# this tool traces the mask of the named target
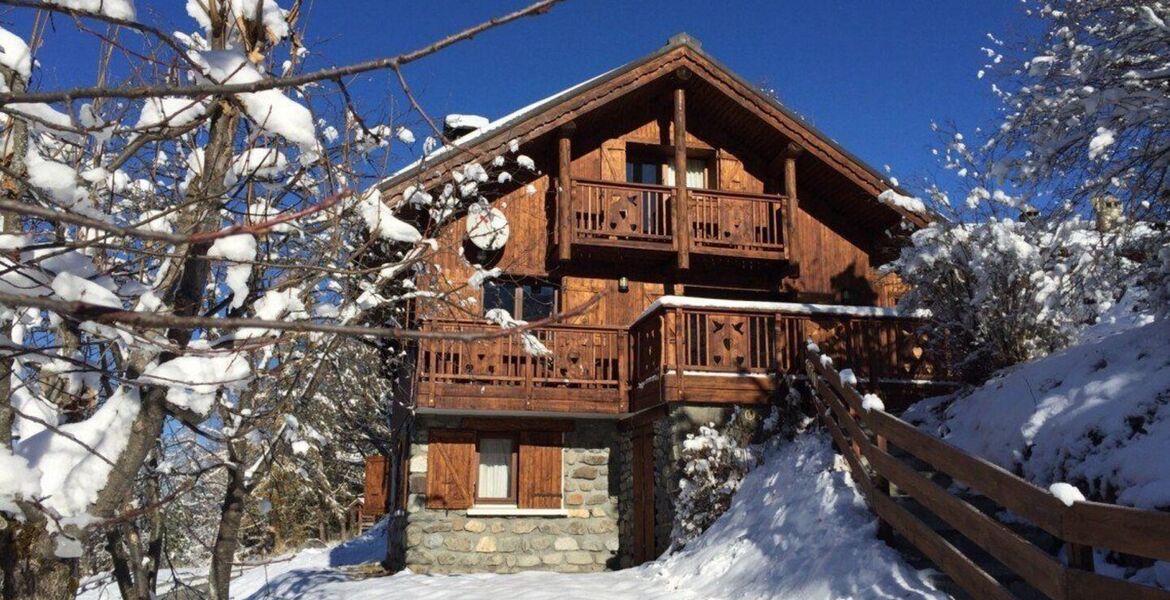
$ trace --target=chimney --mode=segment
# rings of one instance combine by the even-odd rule
[[[1104,233],[1116,230],[1123,218],[1121,203],[1115,196],[1109,195],[1093,198],[1091,203],[1095,212],[1097,231]]]

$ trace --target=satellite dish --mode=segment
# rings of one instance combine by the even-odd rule
[[[469,239],[473,245],[482,250],[493,251],[501,249],[507,243],[510,233],[510,228],[507,218],[500,210],[483,206],[479,204],[472,204],[468,209],[466,228]]]

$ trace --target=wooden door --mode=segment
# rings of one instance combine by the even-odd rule
[[[363,511],[366,516],[379,516],[387,512],[388,494],[388,462],[387,457],[379,455],[366,457],[365,470],[364,503]]]
[[[632,434],[633,523],[632,556],[635,565],[654,560],[658,554],[655,536],[654,460],[653,455],[653,428],[649,425],[637,427]]]

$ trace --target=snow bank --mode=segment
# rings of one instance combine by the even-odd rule
[[[946,598],[927,582],[925,574],[908,567],[899,554],[876,538],[876,522],[846,472],[834,469],[834,453],[824,435],[801,434],[793,442],[773,451],[762,465],[746,477],[730,509],[706,533],[680,553],[643,567],[665,581],[671,589],[695,593],[699,598]]]
[[[1170,431],[1170,320],[1163,320],[1092,341],[1004,371],[978,389],[950,396],[926,400],[912,407],[905,416],[933,429],[949,442],[1014,471],[1043,487],[1067,481],[1090,498],[1143,508],[1170,509]]]
[[[566,598],[596,598],[654,600],[737,599],[946,598],[927,582],[926,575],[906,565],[899,554],[875,538],[876,522],[844,471],[837,470],[830,444],[822,435],[802,434],[791,443],[769,452],[764,463],[746,477],[728,512],[682,552],[633,569],[593,574],[562,574],[532,571],[511,575],[480,574],[423,576],[405,572],[388,577],[354,580],[338,567],[381,560],[386,545],[384,524],[350,542],[332,548],[307,550],[260,567],[249,567],[233,581],[232,599],[253,600],[268,598],[343,598],[350,600],[409,598],[416,600],[457,599],[562,600]],[[91,586],[78,600],[117,599],[116,587],[109,582],[103,587]]]

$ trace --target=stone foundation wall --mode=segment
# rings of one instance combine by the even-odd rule
[[[620,470],[614,466],[619,452],[619,436],[614,421],[577,420],[573,431],[565,432],[562,470],[564,491],[562,512],[555,516],[469,516],[466,510],[429,510],[425,505],[428,430],[434,427],[459,428],[461,417],[424,415],[417,418],[411,448],[409,490],[405,531],[405,565],[415,572],[489,572],[506,573],[532,569],[578,572],[598,571],[618,567],[618,497]]]

